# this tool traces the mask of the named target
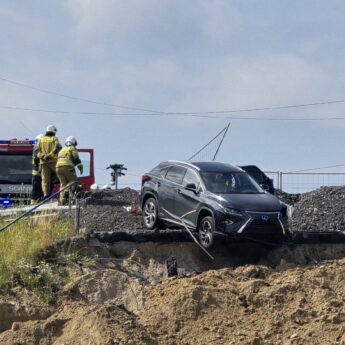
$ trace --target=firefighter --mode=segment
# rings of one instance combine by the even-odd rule
[[[52,182],[56,174],[56,169],[57,155],[61,148],[58,138],[56,136],[57,128],[53,125],[48,125],[46,129],[45,135],[39,140],[38,144],[37,155],[40,161],[42,184],[43,195],[45,199],[51,194],[52,188],[51,189]]]
[[[82,175],[83,171],[83,166],[81,161],[79,157],[78,151],[76,147],[78,142],[74,136],[68,136],[65,142],[65,147],[59,152],[58,157],[56,168],[58,178],[60,182],[60,190],[71,182],[76,181],[77,179],[75,168],[76,166]],[[64,205],[67,201],[68,191],[63,191],[60,195],[60,205]],[[73,186],[71,190],[75,190],[75,186]]]
[[[40,167],[40,160],[37,155],[38,151],[38,144],[39,140],[43,137],[43,134],[40,134],[36,136],[36,143],[33,148],[32,164],[33,168],[32,173],[32,185],[31,200],[31,204],[34,204],[40,201],[43,195],[42,188],[42,183]]]

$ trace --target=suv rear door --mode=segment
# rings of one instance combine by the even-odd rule
[[[159,186],[159,190],[158,195],[159,201],[160,211],[163,211],[161,216],[171,218],[171,216],[167,214],[166,216],[164,210],[166,210],[174,215],[175,215],[175,199],[179,192],[182,188],[182,182],[187,169],[181,166],[177,165],[172,165],[167,171],[164,179]]]
[[[191,190],[186,189],[186,185],[193,183],[199,191],[201,187],[201,181],[196,171],[188,167],[184,176],[181,187],[177,193],[175,199],[175,212],[178,217],[183,217],[183,218],[187,225],[191,226],[192,228],[196,228],[197,224],[197,215],[200,204],[200,193],[197,193]]]

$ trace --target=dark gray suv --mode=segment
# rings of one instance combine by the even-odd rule
[[[141,205],[143,212],[143,225],[149,229],[158,228],[164,225],[175,225],[185,227],[194,232],[198,232],[200,243],[206,248],[210,247],[213,243],[216,235],[242,237],[260,237],[264,238],[284,235],[286,230],[284,225],[287,217],[287,206],[281,202],[274,196],[266,192],[242,169],[227,164],[215,162],[201,162],[167,161],[161,163],[142,177],[141,200]]]

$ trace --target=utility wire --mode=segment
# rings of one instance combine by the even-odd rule
[[[171,116],[182,117],[190,117],[201,118],[216,119],[235,120],[239,120],[272,121],[324,121],[345,120],[345,117],[304,117],[284,118],[262,117],[249,117],[227,116],[219,116],[203,115],[199,113],[184,113],[125,113],[103,112],[87,112],[73,111],[57,110],[45,109],[37,108],[37,109],[25,107],[10,106],[0,105],[0,109],[34,112],[51,113],[63,115],[74,115],[97,116],[130,117],[145,117],[149,116],[160,117],[167,117]]]
[[[314,106],[325,105],[341,103],[345,103],[345,99],[340,99],[342,100],[334,100],[317,102],[311,103],[297,104],[280,106],[262,107],[251,108],[243,109],[245,108],[227,110],[215,111],[193,112],[179,112],[179,114],[192,114],[196,113],[201,114],[215,114],[232,113],[249,112],[262,111],[277,110],[295,108],[307,107]]]
[[[208,146],[214,141],[222,134],[227,130],[228,126],[224,128],[213,138],[205,145],[195,153],[187,160],[190,161],[194,158]]]
[[[128,176],[142,177],[142,175],[136,174],[134,174],[126,172],[125,175]],[[107,169],[101,168],[97,168],[97,167],[94,169],[101,171],[108,171]]]
[[[89,103],[131,110],[136,110],[160,114],[178,114],[182,115],[203,114],[218,114],[231,113],[248,112],[263,111],[276,110],[307,107],[325,105],[336,104],[341,103],[345,103],[345,99],[334,100],[330,100],[315,102],[294,104],[278,106],[260,107],[233,109],[228,110],[212,111],[179,112],[164,112],[155,110],[147,109],[140,107],[134,107],[114,104],[98,101],[93,100],[85,98],[73,96],[68,95],[45,89],[40,88],[24,83],[16,81],[0,76],[0,80],[15,85],[23,87],[43,93],[49,94],[73,100],[81,101]]]
[[[24,128],[33,135],[36,135],[32,130],[25,125],[23,121],[20,120],[18,121],[22,126]]]
[[[156,113],[160,113],[159,111],[148,109],[126,106],[97,101],[85,98],[77,97],[64,94],[49,90],[40,88],[20,82],[8,79],[1,76],[0,75],[0,80],[19,86],[23,87],[43,93],[57,96],[65,98],[72,100],[75,100],[89,103],[94,104],[106,106],[115,107],[123,109],[134,110],[142,111]]]
[[[310,171],[326,169],[338,167],[344,167],[345,165],[345,164],[339,164],[335,165],[327,166],[312,168],[299,170],[287,172],[289,173],[293,173],[306,172]]]

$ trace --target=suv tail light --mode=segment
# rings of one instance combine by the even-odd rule
[[[148,176],[147,175],[143,175],[142,178],[142,185],[146,182],[152,179]]]

